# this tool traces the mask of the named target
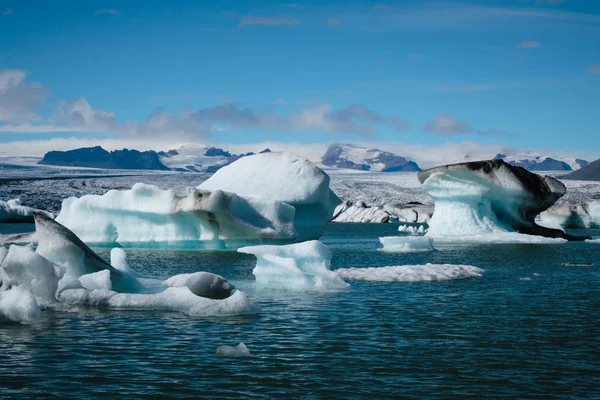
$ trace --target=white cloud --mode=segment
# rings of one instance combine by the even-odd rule
[[[37,119],[37,115],[33,112],[43,103],[49,91],[38,83],[29,83],[25,81],[27,75],[25,71],[12,69],[0,70],[0,122],[21,121]]]
[[[106,14],[111,15],[115,15],[119,12],[115,9],[99,9],[94,12],[94,15],[101,15]]]
[[[292,19],[284,17],[277,18],[265,17],[246,16],[241,19],[239,23],[239,27],[242,27],[250,25],[263,25],[267,26],[286,25],[296,25],[300,24],[300,20],[296,19]]]
[[[494,136],[498,137],[500,136],[511,137],[515,135],[498,129],[489,129],[485,130],[477,129],[472,126],[464,120],[460,120],[450,114],[442,113],[437,115],[434,119],[426,123],[423,130],[426,132],[433,133],[440,136],[465,134],[474,133],[483,136]]]
[[[537,48],[541,47],[541,44],[539,42],[535,41],[526,41],[516,44],[517,49],[518,48]]]

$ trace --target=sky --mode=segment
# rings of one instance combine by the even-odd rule
[[[439,149],[445,146],[457,149],[474,145],[535,149],[600,157],[600,1],[584,0],[326,1],[290,2],[252,1],[61,1],[0,0],[0,155],[22,155],[94,145],[164,150],[186,143],[216,144],[237,148],[265,142],[320,148],[330,142],[353,142],[386,145]]]

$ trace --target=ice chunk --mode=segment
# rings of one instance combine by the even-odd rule
[[[291,290],[339,290],[346,289],[349,285],[330,270],[332,254],[331,250],[320,241],[309,241],[295,244],[280,246],[269,245],[245,247],[238,249],[238,252],[256,255],[257,263],[253,271],[256,279],[256,284],[263,287],[280,288]]]
[[[37,296],[47,300],[53,300],[58,286],[58,280],[62,274],[60,268],[34,251],[33,247],[12,245],[9,249],[8,255],[4,259],[2,263],[2,267],[6,273],[15,284]]]
[[[600,228],[600,201],[592,201],[592,202],[581,204],[554,206],[540,214],[539,218],[540,224],[546,225],[550,224],[554,226],[558,225],[567,228]]]
[[[91,290],[97,289],[112,290],[112,284],[109,270],[104,270],[93,273],[84,275],[79,277],[79,280],[84,289]]]
[[[356,280],[380,282],[420,282],[443,281],[478,277],[482,276],[484,270],[470,265],[436,264],[426,264],[424,265],[388,266],[384,267],[356,268],[343,268],[334,270],[341,277],[348,280]]]
[[[54,215],[52,213],[45,211],[36,209],[22,205],[19,199],[15,199],[11,200],[5,201],[0,200],[0,222],[33,222],[33,213],[36,212],[45,214],[48,218],[54,218]]]
[[[515,237],[518,233],[573,240],[584,239],[569,235],[560,230],[552,229],[537,225],[534,220],[535,216],[549,207],[566,192],[565,186],[554,178],[548,177],[543,178],[522,168],[512,166],[499,159],[487,161],[463,163],[433,168],[419,173],[418,177],[424,188],[435,201],[435,212],[429,222],[428,236],[454,238],[464,241],[472,238],[479,241],[482,236],[494,234],[497,239],[503,237],[502,241],[526,241],[528,237],[519,239]]]
[[[380,251],[389,252],[409,253],[416,252],[427,252],[436,250],[433,244],[433,239],[423,236],[391,236],[389,237],[380,237],[379,240],[383,247]]]
[[[363,201],[359,201],[355,204],[348,207],[336,208],[332,222],[343,222],[366,223],[386,223],[390,221],[390,216],[387,211],[379,207],[367,207]],[[347,203],[343,203],[344,207]]]
[[[411,203],[401,204],[388,204],[384,205],[384,209],[392,218],[397,219],[401,222],[416,223],[428,223],[434,212],[434,205],[427,205],[416,202]]]
[[[193,294],[187,287],[170,287],[158,293],[119,293],[112,291],[104,290],[68,289],[61,292],[58,298],[61,302],[72,305],[79,304],[88,304],[104,308],[126,310],[148,310],[181,312],[193,316],[218,316],[248,314],[256,313],[258,309],[243,292],[237,291],[228,298],[221,300],[210,299]]]
[[[34,319],[40,315],[40,310],[34,295],[25,289],[18,286],[14,286],[7,290],[0,290],[0,322],[7,321],[25,323]]]
[[[221,276],[207,272],[196,272],[196,273],[176,275],[164,281],[163,284],[170,287],[187,287],[193,293],[198,296],[214,299],[223,299],[229,297],[234,289],[234,286]]]
[[[325,226],[332,217],[335,208],[341,201],[329,188],[330,179],[328,175],[308,160],[291,153],[283,152],[270,152],[244,157],[220,169],[210,178],[201,184],[197,189],[208,190],[221,190],[235,193],[240,196],[247,198],[282,202],[293,207],[295,211],[293,219],[293,224],[297,241],[301,241],[318,238]]]
[[[2,265],[3,260],[4,260],[8,253],[8,249],[2,246],[0,246],[0,265]]]
[[[223,345],[217,348],[216,353],[219,356],[247,356],[251,355],[249,350],[243,342],[241,342],[236,346]]]
[[[418,227],[414,226],[400,225],[398,229],[399,232],[405,232],[412,235],[421,235],[426,233],[427,232],[424,227],[423,225],[422,225]]]

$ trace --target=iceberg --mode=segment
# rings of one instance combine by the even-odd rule
[[[331,259],[333,255],[330,249],[319,241],[308,241],[300,243],[280,246],[269,245],[242,247],[237,252],[256,255],[257,262],[253,272],[258,286],[279,289],[305,291],[309,290],[324,291],[335,291],[347,289],[349,285],[331,271]]]
[[[265,153],[245,157],[221,169],[197,188],[189,188],[185,195],[180,195],[172,190],[164,190],[152,185],[137,183],[129,190],[112,190],[102,195],[87,195],[80,198],[72,197],[64,200],[57,221],[71,230],[86,243],[103,244],[118,244],[124,247],[130,246],[207,247],[220,248],[247,242],[255,243],[267,240],[292,242],[318,238],[330,218],[339,200],[329,188],[329,177],[321,170],[307,160],[289,153]]]
[[[235,288],[221,276],[205,272],[177,275],[164,281],[140,276],[127,265],[125,252],[121,249],[112,249],[111,261],[115,262],[116,268],[100,258],[70,230],[44,215],[35,213],[34,216],[39,243],[36,251],[32,246],[11,246],[8,251],[0,251],[0,317],[24,323],[37,313],[36,308],[52,308],[54,304],[89,305],[111,309],[176,311],[196,316],[211,316],[254,313],[258,310],[242,291],[232,293]],[[19,303],[21,308],[15,308]]]
[[[288,152],[267,152],[242,158],[220,169],[210,178],[197,187],[202,190],[221,190],[235,193],[239,196],[260,201],[272,201],[291,206],[295,211],[293,217],[294,239],[299,242],[318,238],[333,215],[334,210],[341,201],[329,187],[330,179],[326,173],[308,160]]]
[[[54,218],[53,214],[49,212],[28,207],[23,205],[19,199],[11,199],[13,200],[4,201],[0,200],[0,223],[5,222],[33,222],[33,213],[36,212],[44,214],[50,218]]]
[[[428,233],[427,232],[423,225],[419,226],[420,227],[404,225],[400,225],[398,229],[399,232],[405,232],[411,235],[416,235]]]
[[[468,242],[472,241],[495,242],[540,242],[539,237],[548,238],[544,242],[563,242],[567,240],[584,240],[585,238],[570,235],[561,230],[549,228],[536,224],[535,217],[551,206],[566,193],[566,188],[562,183],[551,177],[541,177],[522,168],[513,166],[499,159],[489,161],[471,162],[436,167],[419,173],[418,178],[427,192],[435,200],[435,212],[429,222],[428,236],[444,241]]]
[[[421,252],[427,252],[436,250],[433,244],[433,239],[423,236],[390,236],[388,237],[380,237],[379,240],[383,247],[380,250],[384,252],[408,253]]]
[[[391,217],[392,219],[396,219],[401,222],[414,223],[428,223],[434,212],[434,205],[427,205],[417,202],[411,202],[404,204],[385,204],[384,209]]]
[[[564,228],[600,228],[600,201],[593,201],[588,203],[558,206],[554,206],[543,212],[539,216],[539,224],[549,224],[558,225]]]
[[[390,221],[390,216],[387,211],[379,207],[369,207],[362,201],[358,201],[353,205],[348,200],[336,207],[334,212],[334,216],[331,222],[347,223],[351,222],[356,223],[386,223]]]
[[[240,342],[237,346],[224,345],[217,348],[216,353],[219,356],[231,357],[232,356],[247,356],[251,355],[250,351],[244,343]]]
[[[437,264],[427,264],[423,265],[415,265],[393,266],[361,268],[344,268],[336,269],[335,272],[344,279],[377,282],[423,282],[444,281],[480,277],[485,270],[469,265]]]

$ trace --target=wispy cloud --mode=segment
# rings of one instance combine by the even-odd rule
[[[518,48],[537,48],[541,47],[541,46],[540,42],[536,41],[522,41],[524,42],[517,43],[515,46]]]
[[[263,25],[267,26],[288,25],[299,25],[301,21],[298,19],[293,19],[285,17],[275,18],[268,17],[244,16],[239,23],[239,27],[242,27],[250,25]]]
[[[600,64],[593,64],[588,67],[587,72],[591,74],[600,74]]]
[[[328,24],[331,25],[337,25],[341,24],[341,18],[337,17],[332,17],[328,19]]]
[[[445,94],[449,93],[472,94],[484,92],[492,90],[492,88],[488,86],[480,86],[467,85],[463,86],[442,86],[437,88],[438,91]]]
[[[106,14],[111,15],[115,15],[119,12],[115,9],[99,9],[94,12],[94,15],[101,15]]]
[[[423,57],[423,54],[421,53],[409,53],[407,57],[408,59],[413,60],[419,59]]]
[[[14,11],[10,8],[6,8],[2,11],[2,15],[5,16],[11,15],[13,12]]]
[[[426,132],[433,133],[440,136],[444,136],[466,134],[474,133],[483,136],[505,136],[509,137],[515,135],[496,129],[489,129],[485,130],[477,129],[464,120],[461,120],[450,114],[442,113],[437,115],[434,119],[426,123],[423,129]]]
[[[0,122],[20,121],[33,120],[38,118],[34,111],[41,106],[48,94],[49,90],[40,84],[35,82],[31,83],[26,81],[26,71],[11,69],[0,70]]]

